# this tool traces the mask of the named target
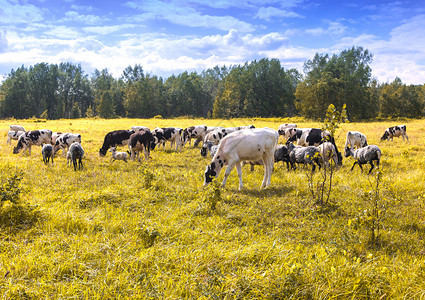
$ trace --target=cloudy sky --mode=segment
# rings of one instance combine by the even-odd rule
[[[229,66],[263,58],[278,58],[285,69],[296,68],[303,73],[303,63],[318,53],[336,54],[353,46],[361,46],[369,50],[374,56],[372,65],[373,77],[382,82],[392,82],[397,75],[406,84],[425,84],[425,0],[346,0],[186,0],[145,1],[141,0],[122,1],[64,0],[0,0],[0,81],[12,70],[23,65],[27,67],[42,62],[52,63],[69,62],[81,64],[86,73],[91,75],[95,69],[107,69],[114,77],[119,77],[127,66],[141,65],[146,73],[166,77],[186,71],[201,71],[216,66]]]

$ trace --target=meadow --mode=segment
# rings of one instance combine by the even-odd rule
[[[321,127],[320,123],[301,120],[241,119],[223,120],[175,119],[87,119],[47,121],[31,120],[0,120],[1,137],[0,144],[0,197],[2,204],[0,214],[0,294],[2,299],[329,299],[425,299],[425,120],[404,120],[341,124],[336,133],[338,147],[342,152],[347,130],[358,130],[367,135],[369,144],[377,144],[383,152],[379,177],[375,169],[370,176],[357,167],[350,171],[354,159],[344,157],[343,166],[333,174],[333,187],[328,204],[320,206],[313,198],[307,181],[309,170],[301,168],[288,172],[282,163],[276,164],[270,188],[260,189],[264,168],[258,165],[253,172],[247,165],[243,169],[244,190],[239,191],[236,170],[231,173],[224,189],[217,187],[223,177],[223,170],[215,184],[203,187],[205,167],[211,160],[200,156],[200,149],[188,145],[179,152],[157,149],[151,152],[151,160],[139,162],[110,161],[111,153],[99,158],[98,151],[107,132],[119,129],[129,129],[132,125],[188,127],[192,125],[233,126],[253,124],[257,127],[277,128],[282,122],[296,122],[301,127]],[[55,131],[80,133],[86,154],[83,170],[75,171],[67,165],[62,153],[56,156],[53,165],[43,165],[40,147],[33,147],[31,156],[11,153],[16,141],[6,145],[9,124],[21,124],[28,130],[46,128]],[[379,141],[386,127],[406,123],[409,142],[396,137],[393,142]],[[371,219],[375,215],[375,240],[371,239]],[[15,204],[9,199],[19,199]]]

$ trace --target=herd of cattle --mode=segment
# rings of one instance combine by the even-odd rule
[[[194,147],[202,141],[201,155],[205,157],[209,151],[212,158],[211,162],[206,168],[204,186],[218,176],[223,167],[227,165],[222,185],[224,186],[228,176],[234,167],[236,167],[239,179],[239,189],[243,188],[241,168],[245,162],[251,164],[251,169],[256,164],[265,166],[265,172],[261,188],[269,185],[274,163],[280,161],[295,170],[297,164],[307,164],[312,166],[312,171],[318,166],[329,167],[331,159],[338,166],[342,165],[342,156],[338,149],[334,139],[329,132],[316,128],[298,128],[296,124],[281,124],[277,131],[269,128],[256,128],[252,125],[237,127],[214,127],[203,125],[192,126],[185,129],[172,127],[150,129],[144,126],[134,126],[129,130],[118,130],[107,133],[102,146],[99,151],[99,156],[104,157],[109,149],[112,155],[110,161],[121,160],[126,162],[129,157],[133,161],[137,158],[140,162],[139,153],[143,152],[146,161],[150,158],[150,151],[161,145],[165,148],[165,142],[171,142],[171,149],[179,150],[187,144],[191,145],[191,140],[195,138]],[[28,150],[31,155],[31,145],[41,145],[43,160],[46,164],[53,160],[56,153],[62,148],[63,156],[67,158],[67,164],[72,162],[74,170],[81,169],[84,150],[81,144],[81,135],[74,133],[58,133],[47,129],[27,131],[20,125],[10,125],[7,143],[10,144],[12,139],[18,141],[13,150],[14,154]],[[348,131],[345,146],[345,157],[352,156],[355,160],[351,171],[357,163],[362,170],[362,164],[370,164],[369,174],[373,169],[375,161],[379,165],[381,157],[381,151],[377,145],[368,145],[366,136],[359,131]],[[391,140],[395,137],[403,136],[403,140],[408,138],[405,125],[387,128],[380,140]],[[128,152],[118,152],[116,147],[128,145]],[[283,136],[286,141],[285,145],[278,145],[279,136]]]

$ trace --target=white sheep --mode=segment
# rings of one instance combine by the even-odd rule
[[[108,150],[112,153],[111,162],[114,162],[116,160],[124,160],[122,161],[127,162],[128,154],[127,152],[117,152],[117,151],[116,147],[113,147]]]

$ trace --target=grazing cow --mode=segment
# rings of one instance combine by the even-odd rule
[[[287,165],[287,169],[289,172],[289,163],[290,165],[289,153],[288,149],[286,145],[277,145],[275,150],[274,153],[274,163],[281,161]],[[252,165],[251,166],[251,171],[254,171],[254,166],[257,165],[263,165],[263,160],[258,160],[260,161],[246,161],[242,162],[242,167],[246,164]],[[218,146],[214,146],[212,147],[216,147]],[[213,151],[212,149],[211,152]]]
[[[144,126],[133,126],[132,125],[131,130],[135,132],[139,130],[150,130],[148,127]]]
[[[13,152],[15,154],[19,153],[22,148],[23,150],[24,148],[23,153],[28,149],[29,154],[31,154],[31,146],[34,145],[41,145],[51,143],[52,131],[47,129],[43,129],[41,130],[35,130],[26,132],[23,134],[18,138],[18,142],[16,147],[14,147]]]
[[[209,132],[205,135],[203,147],[201,149],[201,156],[206,156],[208,151],[207,142],[211,142],[214,145],[218,145],[222,138],[233,132],[246,129],[253,129],[256,127],[253,125],[249,125],[247,126],[231,127],[223,128],[219,128]]]
[[[56,141],[58,137],[63,133],[59,132],[53,132],[52,135],[52,139],[51,144],[54,145],[56,144]]]
[[[222,184],[224,188],[228,176],[234,167],[236,166],[239,179],[239,189],[243,188],[242,178],[241,161],[256,161],[261,159],[264,163],[265,167],[265,172],[261,188],[270,185],[273,168],[273,156],[278,140],[279,136],[276,130],[268,128],[262,128],[258,129],[237,131],[230,134],[223,138],[220,143],[217,152],[209,165],[206,167],[204,185],[206,185],[212,181],[214,177],[217,177],[225,164],[227,166]]]
[[[144,151],[145,159],[145,161],[149,159],[151,143],[155,140],[151,131],[139,130],[131,135],[130,138],[128,145],[129,145],[130,156],[133,161],[135,160],[136,156],[140,162],[139,153],[140,151]]]
[[[378,146],[374,145],[369,145],[365,147],[355,150],[354,150],[350,148],[349,147],[345,148],[345,155],[346,157],[351,156],[355,159],[355,161],[351,169],[351,172],[357,163],[363,172],[362,165],[365,164],[369,163],[371,166],[369,173],[370,174],[374,168],[373,161],[377,161],[377,167],[379,168],[380,161],[381,155],[381,151]]]
[[[393,141],[393,137],[400,137],[400,134],[403,138],[403,142],[405,139],[406,138],[408,142],[408,137],[406,133],[406,125],[398,125],[400,126],[395,126],[387,128],[381,138],[381,140],[389,140]]]
[[[165,148],[165,142],[170,140],[171,144],[171,148],[169,149],[172,149],[175,143],[175,150],[181,150],[182,142],[182,134],[183,130],[182,128],[168,127],[166,128],[155,128],[152,132],[154,141],[151,143],[151,147],[152,151],[155,147],[155,146],[162,143],[163,147],[164,150]]]
[[[103,144],[99,151],[99,155],[103,157],[105,156],[109,148],[118,146],[123,145],[128,145],[130,138],[131,135],[135,133],[135,131],[131,130],[118,130],[107,133],[105,136]]]
[[[78,164],[78,169],[82,169],[83,166],[82,159],[84,155],[84,151],[80,143],[79,142],[75,142],[70,145],[69,150],[70,159],[72,162],[74,167],[74,171],[78,170],[77,169],[77,162]]]
[[[21,135],[25,133],[25,131],[8,131],[8,132],[7,136],[8,134],[7,144],[11,144],[11,140],[18,140],[20,136]]]
[[[297,126],[297,124],[291,123],[284,123],[286,124],[282,124],[278,127],[278,131],[279,135],[284,135],[286,129],[292,128],[296,128]]]
[[[207,128],[209,128],[205,125],[195,125],[197,126],[192,126],[187,128],[183,130],[182,139],[183,142],[182,147],[183,145],[183,148],[188,141],[190,146],[191,144],[191,140],[192,138],[201,139],[203,140],[207,132]]]
[[[41,151],[44,163],[47,164],[48,164],[50,159],[51,159],[53,165],[53,160],[54,156],[53,147],[51,144],[44,144]]]
[[[54,147],[54,154],[56,154],[61,148],[63,151],[63,155],[65,158],[66,154],[66,153],[69,149],[70,145],[75,142],[81,143],[81,135],[79,134],[68,133],[64,133],[57,137]]]
[[[21,131],[25,132],[26,131],[23,126],[17,125],[11,125],[9,126],[11,131]]]
[[[344,148],[350,147],[351,148],[355,147],[360,148],[362,148],[368,145],[366,136],[362,133],[357,131],[348,131],[347,133],[345,146]]]

